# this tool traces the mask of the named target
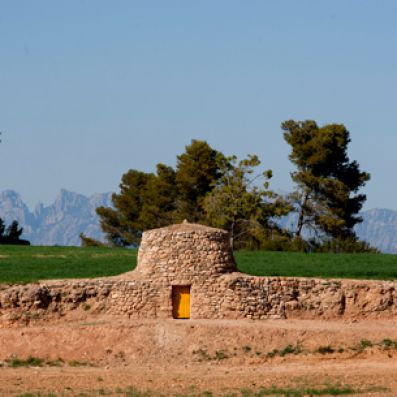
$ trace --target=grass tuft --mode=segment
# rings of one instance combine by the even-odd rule
[[[5,360],[5,361],[9,366],[13,368],[24,367],[42,367],[44,364],[44,359],[36,357],[30,356],[26,359],[14,358]]]
[[[325,346],[321,346],[314,351],[317,353],[319,353],[324,355],[327,354],[331,354],[335,352],[335,349],[330,346],[331,345],[327,345]]]

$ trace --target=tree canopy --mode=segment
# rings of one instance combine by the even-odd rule
[[[222,153],[214,149],[205,141],[192,140],[191,144],[185,147],[185,152],[178,156],[175,170],[169,166],[158,163],[156,173],[146,173],[136,170],[130,170],[121,177],[120,192],[112,195],[113,207],[101,207],[97,208],[101,226],[110,245],[117,246],[127,246],[139,244],[142,232],[148,229],[160,227],[186,219],[191,222],[196,222],[221,227],[230,231],[233,243],[236,238],[239,247],[260,246],[269,229],[276,230],[276,225],[270,218],[286,214],[291,209],[268,188],[268,181],[272,176],[270,169],[256,176],[252,173],[260,163],[258,157],[254,155],[238,162],[235,156],[227,157]],[[81,234],[83,245],[98,245],[96,241]],[[258,177],[263,178],[263,186],[258,185]]]
[[[297,168],[291,175],[297,189],[290,196],[299,215],[295,236],[300,239],[304,227],[312,229],[321,240],[326,241],[330,239],[341,241],[350,240],[357,240],[353,227],[363,219],[358,215],[366,199],[366,195],[357,193],[370,178],[369,174],[360,170],[359,165],[356,161],[350,161],[347,153],[348,145],[351,141],[349,132],[343,124],[329,124],[319,127],[315,121],[309,120],[299,122],[290,120],[283,123],[284,138],[291,147],[290,160]]]
[[[238,162],[236,156],[219,158],[219,167],[221,174],[213,189],[207,195],[204,200],[204,206],[207,221],[210,225],[228,230],[232,247],[260,246],[262,241],[267,239],[269,229],[279,229],[270,218],[285,215],[291,210],[288,204],[269,189],[269,181],[272,177],[272,170],[266,170],[256,174],[254,169],[260,165],[260,159],[255,155],[251,155]]]
[[[30,245],[29,241],[20,238],[23,232],[23,228],[19,226],[18,222],[15,220],[7,227],[4,221],[0,217],[0,244],[4,244],[25,245]]]
[[[291,175],[296,187],[289,196],[280,196],[270,189],[269,183],[274,173],[270,170],[260,169],[261,163],[257,155],[249,155],[240,161],[236,156],[226,156],[221,152],[214,149],[205,141],[192,140],[183,153],[177,156],[175,168],[164,164],[157,164],[155,173],[150,173],[134,170],[127,171],[121,178],[120,191],[112,195],[113,207],[98,207],[97,211],[102,229],[110,246],[124,246],[138,245],[143,231],[187,220],[229,230],[232,245],[236,248],[254,248],[280,250],[334,249],[356,251],[366,251],[370,249],[366,243],[359,242],[354,232],[354,226],[362,220],[358,214],[367,196],[358,192],[370,178],[368,173],[361,171],[358,163],[349,159],[347,150],[350,139],[350,133],[343,124],[328,124],[320,128],[315,121],[309,120],[299,122],[290,119],[282,124],[284,139],[291,147],[290,159],[297,168]],[[296,229],[292,232],[279,226],[281,218],[292,211],[296,211],[298,215]],[[302,232],[307,229],[316,235],[310,244],[304,240]],[[83,245],[97,245],[101,243],[81,234]]]

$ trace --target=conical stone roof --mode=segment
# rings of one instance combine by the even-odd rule
[[[186,220],[182,221],[184,222],[178,224],[174,224],[156,229],[152,229],[145,232],[145,233],[158,232],[158,233],[162,232],[166,233],[179,232],[203,232],[216,233],[227,234],[229,233],[225,230],[204,225],[201,224],[191,223]]]
[[[207,277],[237,271],[232,252],[230,248],[228,231],[214,228],[199,224],[194,224],[184,221],[183,223],[146,231],[143,234],[141,244],[139,248],[138,257],[137,271],[142,273],[151,277],[174,277],[178,275],[191,276],[205,276]]]

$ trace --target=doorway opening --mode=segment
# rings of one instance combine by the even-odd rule
[[[173,318],[178,319],[190,319],[190,286],[172,286],[172,310]]]

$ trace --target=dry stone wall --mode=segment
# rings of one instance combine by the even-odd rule
[[[380,281],[325,280],[318,279],[265,277],[251,276],[238,272],[230,247],[227,233],[222,230],[184,223],[150,231],[144,233],[138,256],[138,265],[136,270],[118,277],[99,280],[81,280],[50,282],[28,285],[0,286],[0,325],[5,326],[21,321],[27,323],[34,320],[59,318],[85,312],[125,316],[132,318],[172,318],[172,286],[190,286],[190,314],[192,319],[253,319],[257,320],[293,318],[364,318],[368,317],[393,318],[397,316],[397,283]]]
[[[397,314],[397,283],[377,281],[325,280],[297,278],[256,277],[235,273],[221,276],[211,282],[193,284],[191,291],[191,318],[202,319],[283,319],[288,318],[323,319],[346,318],[395,318]],[[6,325],[18,321],[28,322],[39,319],[51,319],[69,315],[78,310],[126,316],[130,318],[171,318],[171,285],[165,287],[149,281],[135,281],[84,280],[48,284],[3,286],[0,292],[0,325]]]

